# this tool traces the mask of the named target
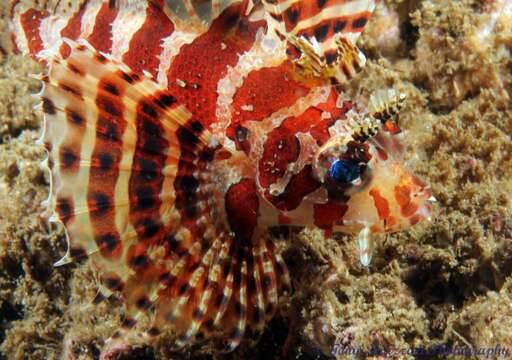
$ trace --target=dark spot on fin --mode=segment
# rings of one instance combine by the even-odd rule
[[[298,9],[292,7],[285,12],[285,13],[291,25],[295,26],[297,23],[297,22],[300,12]]]
[[[45,97],[42,98],[43,104],[43,110],[46,114],[53,115],[56,113],[56,109],[54,103],[49,99]]]
[[[328,33],[329,29],[329,24],[325,24],[325,25],[320,26],[315,29],[314,32],[316,38],[319,42],[323,42],[325,39]]]
[[[352,27],[356,29],[358,29],[363,28],[366,24],[368,20],[367,18],[363,17],[357,19],[352,22]]]

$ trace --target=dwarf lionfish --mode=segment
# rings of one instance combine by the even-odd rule
[[[157,336],[163,328],[175,330],[178,345],[208,339],[230,351],[244,339],[256,341],[276,311],[279,297],[291,291],[289,273],[279,250],[267,234],[268,228],[279,225],[309,227],[358,235],[362,263],[368,265],[371,253],[371,234],[403,230],[430,216],[430,189],[402,166],[402,147],[396,138],[398,113],[405,97],[385,88],[374,93],[363,111],[343,95],[343,86],[364,66],[365,58],[354,44],[375,7],[374,0],[83,0],[51,4],[41,0],[14,0],[11,7],[13,40],[16,49],[49,66],[40,95],[45,118],[42,141],[49,154],[47,164],[51,171],[50,209],[54,209],[53,220],[63,222],[70,247],[59,265],[88,256],[100,275],[102,294],[119,293],[125,302],[124,328],[132,327],[141,314],[149,314],[152,324],[147,333]]]

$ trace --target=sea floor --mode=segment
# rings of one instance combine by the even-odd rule
[[[47,226],[41,202],[48,197],[49,176],[40,164],[45,154],[36,141],[40,134],[42,114],[31,94],[39,92],[40,83],[28,76],[43,70],[34,61],[17,55],[10,55],[6,38],[0,59],[0,359],[196,359],[224,358],[237,359],[297,359],[366,358],[372,349],[383,351],[380,358],[401,359],[461,359],[457,351],[472,351],[472,358],[512,358],[512,7],[507,0],[415,1],[383,1],[359,44],[369,59],[366,67],[346,91],[352,98],[363,99],[376,89],[392,87],[409,95],[401,117],[405,147],[404,156],[412,169],[431,185],[436,200],[432,221],[419,224],[410,230],[378,238],[370,268],[363,268],[359,262],[355,240],[338,234],[326,240],[320,232],[308,230],[283,236],[283,230],[273,235],[282,248],[292,276],[294,294],[283,302],[280,314],[269,325],[259,344],[251,349],[242,347],[230,355],[213,355],[203,348],[188,348],[178,353],[171,351],[164,336],[154,347],[140,342],[108,350],[105,341],[119,325],[120,301],[110,299],[97,306],[90,304],[96,293],[95,274],[86,262],[57,267],[52,266],[66,251],[63,229]],[[422,356],[413,353],[437,347],[441,353]],[[0,20],[0,33],[7,34],[5,15]],[[5,3],[0,9],[5,14]]]

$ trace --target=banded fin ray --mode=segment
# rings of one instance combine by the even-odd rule
[[[180,121],[184,122],[190,115],[183,107],[175,106],[173,97],[151,80],[131,72],[128,68],[81,44],[75,46],[73,58],[65,60],[54,58],[48,76],[44,77],[45,86],[42,93],[43,107],[46,116],[43,139],[49,153],[49,163],[52,170],[52,201],[73,242],[70,247],[71,252],[89,254],[103,248],[98,242],[98,234],[93,236],[95,222],[106,220],[93,218],[111,214],[115,218],[128,217],[132,200],[129,195],[129,184],[132,174],[152,178],[156,177],[154,170],[141,163],[132,163],[133,155],[137,152],[148,157],[172,153],[172,148],[154,146],[167,141],[165,132],[149,134],[153,124],[148,119],[148,112],[155,116],[161,113],[172,119],[162,123],[162,128],[170,133],[175,131]],[[161,198],[160,194],[148,192],[138,200],[147,202]],[[121,228],[119,236],[128,229],[126,224],[115,225],[112,221],[109,225]],[[169,168],[175,167],[178,160],[175,156],[169,156]],[[141,134],[147,136],[154,144],[137,141]],[[143,128],[134,123],[143,119],[148,121]],[[163,199],[172,199],[172,191],[163,194]],[[172,177],[173,173],[168,169],[163,173]],[[116,247],[115,243],[109,243],[110,248]],[[99,229],[107,225],[98,223]]]

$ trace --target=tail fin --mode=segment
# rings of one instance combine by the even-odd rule
[[[212,183],[216,180],[209,176],[203,162],[210,161],[220,148],[200,122],[193,118],[188,110],[177,102],[175,95],[146,75],[133,72],[125,65],[93,49],[84,42],[79,44],[68,42],[72,52],[67,59],[53,58],[48,75],[41,78],[46,83],[41,95],[45,119],[43,141],[49,153],[48,162],[52,175],[52,187],[49,202],[55,210],[53,218],[63,223],[67,232],[69,247],[67,254],[56,264],[61,265],[80,257],[90,257],[99,272],[102,283],[108,290],[121,293],[126,306],[125,327],[132,327],[141,314],[148,314],[154,323],[148,333],[154,335],[167,328],[174,329],[178,345],[209,338],[225,349],[232,350],[245,338],[258,336],[267,320],[273,316],[277,308],[278,296],[289,288],[289,280],[283,260],[272,243],[261,238],[250,244],[239,242],[218,219],[224,209],[216,203]]]

